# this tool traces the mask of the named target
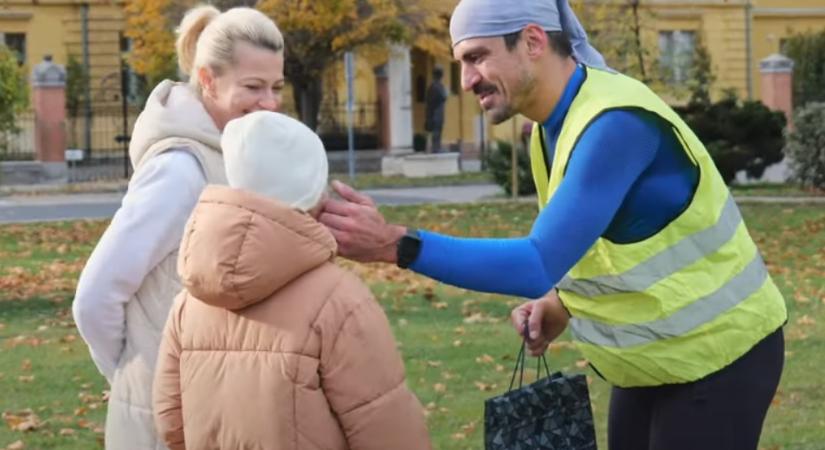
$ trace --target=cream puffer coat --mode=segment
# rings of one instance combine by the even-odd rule
[[[138,290],[125,306],[126,330],[125,345],[113,377],[106,421],[105,443],[108,450],[161,450],[166,448],[154,429],[151,398],[153,376],[163,328],[174,299],[181,289],[176,264],[178,253],[174,250],[149,272]],[[154,89],[135,125],[129,151],[131,160],[136,173],[141,170],[144,163],[153,157],[170,149],[184,149],[198,160],[208,183],[226,184],[225,171],[220,150],[220,133],[199,99],[187,84],[164,81]]]

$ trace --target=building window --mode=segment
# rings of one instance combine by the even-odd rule
[[[689,31],[677,30],[675,31],[661,31],[659,34],[659,40],[660,62],[666,80],[673,84],[679,84],[684,82],[688,79],[689,71],[692,65],[696,40],[695,31]]]
[[[17,56],[19,65],[22,65],[26,63],[26,35],[22,33],[0,33],[0,44],[3,44],[9,48]]]

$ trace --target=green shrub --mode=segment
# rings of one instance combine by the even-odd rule
[[[794,61],[793,86],[794,103],[800,107],[810,102],[820,102],[825,101],[825,61],[825,30],[820,31],[796,34],[786,40],[783,47],[783,53]]]
[[[512,195],[512,181],[511,162],[513,147],[511,143],[503,141],[497,141],[495,146],[486,152],[485,159],[487,170],[492,174],[494,181],[504,189],[508,195]],[[518,172],[518,195],[531,195],[536,193],[536,191],[531,172],[531,167],[528,152],[520,146],[518,146],[517,154]]]
[[[797,111],[794,116],[794,130],[788,136],[788,142],[785,151],[789,158],[789,164],[792,171],[794,180],[806,188],[825,189],[825,102],[812,102]]]
[[[734,93],[728,92],[726,96],[714,103],[703,101],[692,101],[685,107],[676,110],[705,145],[726,183],[730,183],[735,179],[737,172],[744,170],[750,178],[760,178],[768,166],[782,161],[784,142],[783,132],[786,122],[784,114],[769,109],[758,101],[738,101]]]
[[[17,132],[16,119],[17,115],[28,106],[28,91],[24,73],[18,62],[16,55],[5,46],[0,44],[0,106],[0,134],[8,132]],[[0,140],[0,145],[2,145],[2,140]]]

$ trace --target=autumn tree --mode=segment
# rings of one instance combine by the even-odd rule
[[[386,45],[393,42],[413,44],[437,54],[449,54],[449,38],[447,34],[448,17],[444,12],[444,6],[433,0],[261,0],[257,7],[275,20],[285,37],[286,47],[285,76],[292,86],[296,108],[301,119],[312,128],[316,128],[323,91],[324,72],[342,59],[345,52],[366,46]]]
[[[660,71],[658,53],[658,41],[654,25],[655,15],[645,2],[638,0],[617,0],[613,1],[593,0],[573,0],[571,3],[588,33],[592,45],[602,53],[608,65],[616,70],[638,79],[658,90],[663,88],[665,75]]]
[[[17,56],[4,45],[0,45],[0,106],[0,138],[0,148],[5,148],[5,143],[6,133],[11,132],[13,133],[18,131],[17,124],[17,116],[28,104],[28,91],[24,73],[18,63]]]
[[[147,93],[162,80],[169,78],[173,79],[177,77],[177,63],[175,49],[174,23],[171,17],[173,10],[179,9],[180,3],[169,0],[132,0],[125,3],[125,12],[126,20],[125,35],[132,40],[132,48],[128,58],[128,62],[134,72],[144,77]]]

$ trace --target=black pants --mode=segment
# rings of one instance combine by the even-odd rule
[[[757,450],[765,416],[777,389],[784,362],[784,338],[781,328],[760,342],[747,353],[727,367],[700,380],[685,384],[638,388],[613,388],[610,404],[608,427],[609,450]]]
[[[442,152],[442,128],[439,126],[434,128],[431,132],[431,152]]]

